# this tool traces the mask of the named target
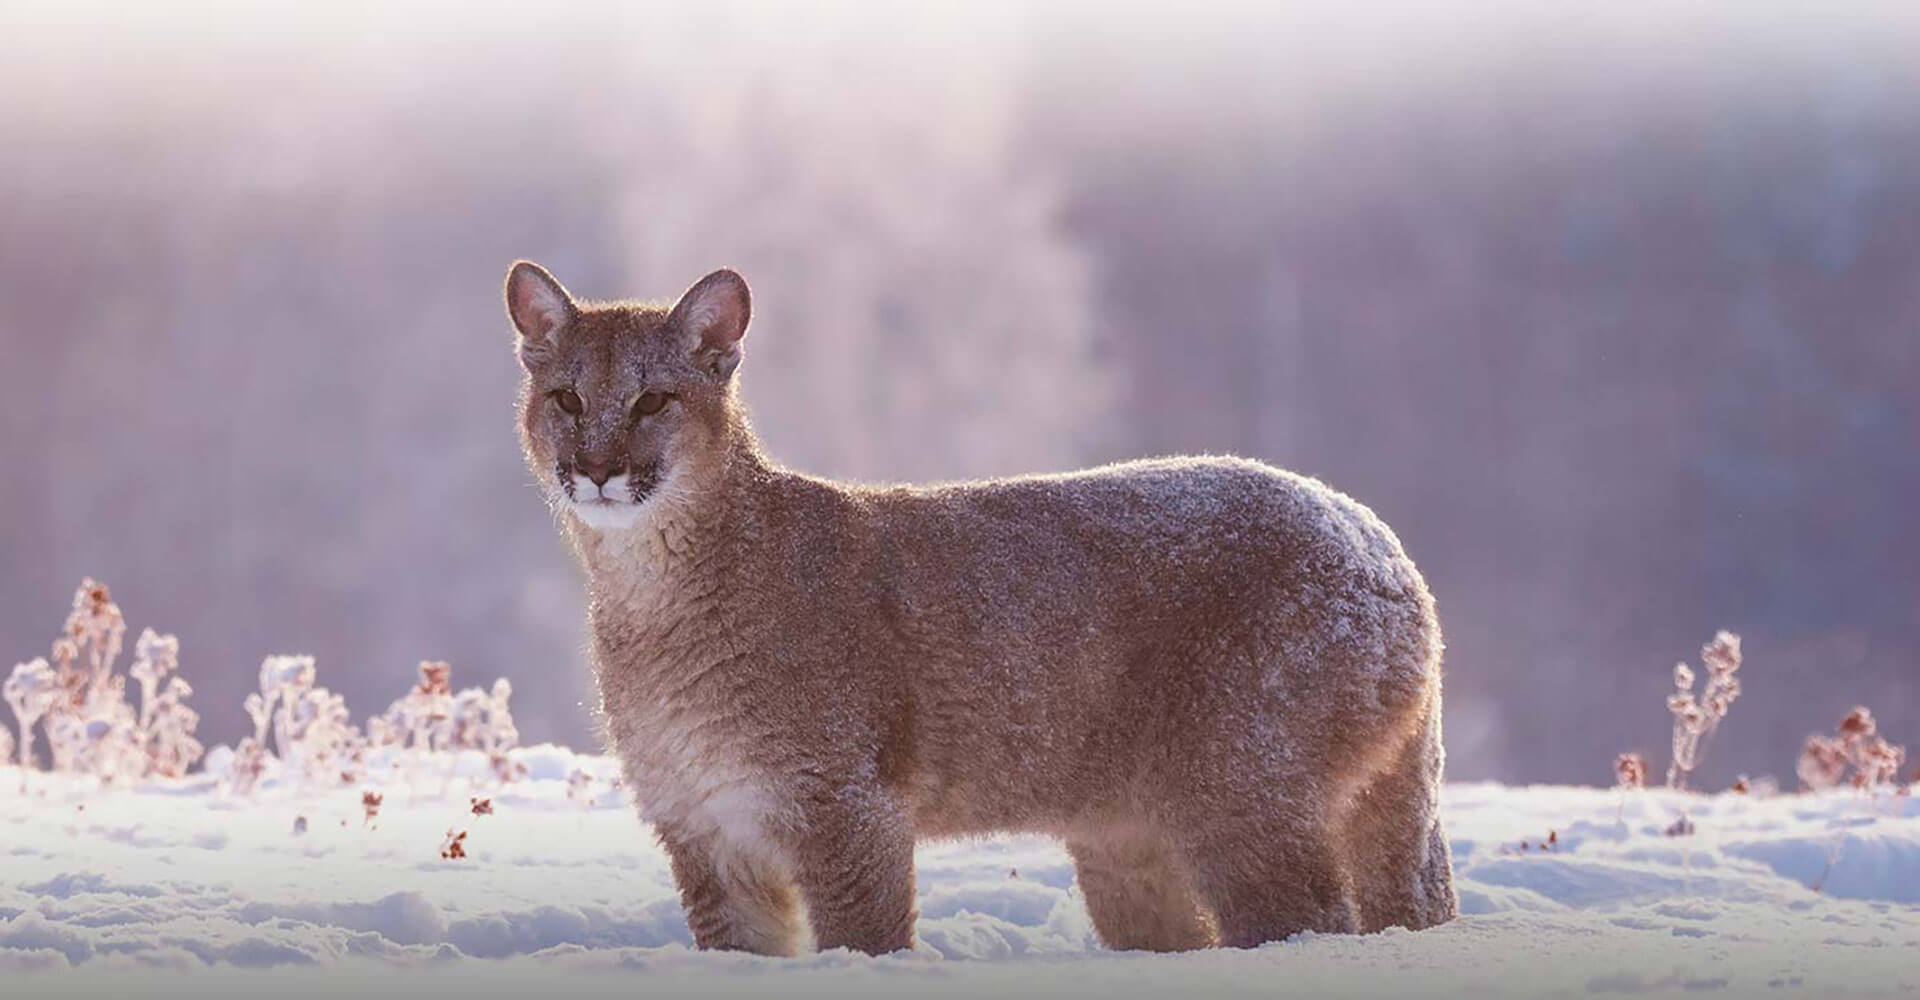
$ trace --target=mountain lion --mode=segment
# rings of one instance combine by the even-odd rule
[[[1425,928],[1456,915],[1449,854],[1436,811],[1442,770],[1440,630],[1430,592],[1391,531],[1364,506],[1312,479],[1236,458],[1162,458],[1063,474],[928,486],[852,487],[781,468],[760,449],[734,378],[751,312],[748,286],[734,271],[714,271],[669,306],[577,301],[538,264],[516,263],[504,289],[525,375],[518,403],[524,454],[587,574],[591,647],[605,732],[640,813],[665,846],[697,945],[785,956],[811,944],[880,953],[913,945],[916,840],[1010,832],[1048,834],[1064,840],[1096,932],[1113,949],[1253,946],[1300,932]]]

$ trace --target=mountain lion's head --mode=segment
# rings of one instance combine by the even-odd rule
[[[749,289],[733,270],[717,270],[696,283],[672,307],[622,302],[605,304],[576,301],[552,275],[537,264],[521,260],[510,269],[505,286],[506,309],[518,333],[518,355],[526,371],[520,398],[520,425],[527,461],[551,504],[597,532],[632,527],[650,500],[685,489],[722,457],[735,408],[733,380],[750,314]]]

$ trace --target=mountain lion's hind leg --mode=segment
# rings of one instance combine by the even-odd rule
[[[1363,932],[1398,926],[1416,930],[1446,922],[1457,915],[1458,906],[1453,887],[1449,848],[1438,815],[1442,761],[1438,697],[1422,724],[1381,773],[1372,778],[1356,799],[1341,836],[1353,877]]]
[[[1178,846],[1192,866],[1198,896],[1213,910],[1219,930],[1219,945],[1226,947],[1253,947],[1309,930],[1325,933],[1354,933],[1359,927],[1350,881],[1330,827],[1318,809],[1276,798],[1253,811],[1225,817],[1207,817],[1204,827],[1181,832]]]
[[[1205,947],[1213,942],[1214,930],[1193,891],[1191,880],[1167,840],[1156,831],[1136,830],[1096,830],[1068,839],[1066,846],[1075,864],[1077,880],[1088,911],[1102,944],[1113,950],[1177,951]]]

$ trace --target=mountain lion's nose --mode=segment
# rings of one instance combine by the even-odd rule
[[[575,467],[578,472],[588,478],[598,487],[604,486],[609,479],[620,473],[619,460],[582,455],[576,457]]]

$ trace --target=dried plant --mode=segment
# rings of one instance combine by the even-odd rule
[[[1906,758],[1905,746],[1892,744],[1878,734],[1877,725],[1866,707],[1857,707],[1841,722],[1840,731],[1851,756],[1854,769],[1853,785],[1857,788],[1874,788],[1895,783]]]
[[[447,832],[440,849],[440,857],[444,860],[464,859],[467,855],[464,844],[468,834],[465,830],[456,831],[450,828]]]
[[[242,705],[255,726],[252,736],[243,738],[236,747],[227,780],[229,791],[237,795],[250,795],[266,771],[268,755],[267,746],[270,727],[281,759],[286,760],[293,737],[290,704],[314,683],[314,660],[311,656],[269,655],[263,659],[258,675],[258,691],[248,694]]]
[[[235,748],[233,759],[227,774],[227,787],[230,794],[246,797],[252,793],[265,773],[268,753],[263,743],[255,737],[249,736],[243,738]]]
[[[1741,692],[1740,680],[1735,676],[1742,663],[1740,636],[1721,630],[1701,650],[1702,661],[1708,672],[1706,683],[1697,700],[1693,691],[1695,675],[1685,663],[1676,664],[1674,671],[1675,693],[1669,696],[1667,705],[1674,718],[1672,757],[1667,778],[1668,788],[1684,790],[1689,776],[1698,765],[1706,744]]]
[[[202,745],[193,737],[201,716],[185,703],[193,690],[182,679],[168,677],[179,669],[180,639],[148,629],[139,634],[129,675],[140,684],[140,711],[127,702],[127,677],[113,672],[127,629],[127,620],[104,586],[86,579],[73,594],[73,605],[52,646],[52,662],[39,658],[14,666],[5,693],[19,728],[20,770],[33,770],[33,728],[45,729],[51,767],[60,772],[94,775],[104,783],[139,777],[178,777],[202,755]]]
[[[421,661],[415,685],[383,714],[368,719],[364,733],[354,725],[343,697],[315,683],[316,669],[313,657],[276,655],[262,661],[258,692],[247,695],[245,707],[254,724],[254,733],[236,746],[227,785],[236,794],[250,794],[267,768],[269,739],[286,771],[303,786],[349,785],[364,778],[370,749],[389,747],[407,750],[407,787],[413,787],[420,760],[428,754],[458,750],[485,752],[494,775],[502,782],[524,774],[526,769],[507,756],[519,741],[510,710],[511,685],[502,678],[490,690],[470,689],[452,695],[452,665],[442,661]],[[449,760],[446,776],[450,782],[456,765]]]
[[[144,757],[135,727],[137,718],[116,689],[113,696],[88,705],[85,713],[55,713],[45,723],[56,761],[64,761],[66,769],[75,773],[93,775],[105,784],[123,777],[142,775],[144,768]]]
[[[124,617],[104,586],[85,578],[74,596],[72,608],[51,650],[63,695],[49,709],[44,724],[55,771],[95,774],[105,781],[137,764],[133,713],[124,700],[124,678],[113,675],[113,665],[122,647],[125,628]]]
[[[1640,754],[1631,752],[1620,754],[1616,759],[1615,764],[1616,786],[1624,790],[1636,790],[1644,788],[1647,766],[1645,760]]]
[[[502,784],[524,779],[529,775],[529,769],[525,764],[511,759],[504,751],[490,756],[490,765],[497,781]]]
[[[453,710],[451,690],[451,665],[443,661],[422,661],[418,667],[419,681],[406,695],[392,703],[383,717],[379,729],[381,745],[396,745],[420,751],[447,749],[451,741]]]
[[[232,788],[243,794],[251,790],[265,766],[267,733],[270,725],[279,758],[302,787],[349,784],[359,779],[364,764],[367,741],[353,724],[344,697],[316,684],[316,667],[312,656],[272,655],[264,658],[259,675],[259,691],[248,696],[244,705],[255,726],[254,736],[242,740],[235,753],[237,764],[246,763],[244,771],[237,766],[232,775]]]
[[[1869,809],[1877,811],[1880,793],[1892,786],[1896,802],[1902,788],[1898,788],[1899,773],[1906,758],[1906,748],[1891,743],[1879,734],[1876,722],[1867,706],[1857,706],[1844,716],[1832,737],[1816,734],[1808,737],[1796,766],[1797,773],[1808,790],[1822,791],[1848,784],[1869,798]],[[1844,842],[1845,830],[1843,826],[1832,840],[1825,868],[1811,888],[1820,892],[1837,863]]]
[[[1617,755],[1614,765],[1616,785],[1620,792],[1617,822],[1624,823],[1624,808],[1628,792],[1644,789],[1648,768],[1643,756],[1635,752],[1628,752]]]
[[[470,799],[470,811],[474,816],[492,815],[494,810],[490,798],[474,797]]]
[[[124,675],[115,673],[127,626],[124,616],[105,586],[86,578],[77,590],[49,657],[16,664],[3,687],[4,696],[14,716],[19,738],[0,730],[0,760],[18,760],[23,773],[36,767],[35,734],[45,732],[53,770],[96,776],[102,783],[144,777],[179,778],[205,754],[195,734],[201,716],[188,704],[194,690],[180,674],[179,639],[147,627],[135,640],[133,658]],[[488,690],[470,689],[453,695],[450,664],[439,661],[422,662],[416,686],[384,715],[368,720],[365,735],[353,723],[343,697],[317,685],[312,656],[272,655],[261,661],[258,690],[243,701],[254,731],[235,745],[223,785],[230,794],[253,794],[277,757],[285,776],[304,785],[351,784],[364,775],[369,747],[404,745],[419,753],[469,749],[485,754],[494,777],[503,783],[525,775],[525,767],[508,756],[520,739],[510,711],[511,685],[502,678]],[[139,689],[137,707],[127,696],[129,677]]]
[[[271,713],[275,750],[283,763],[291,761],[295,738],[295,707],[314,686],[316,674],[314,657],[305,655],[270,655],[263,660],[259,675],[259,688],[266,707]]]
[[[204,750],[194,735],[200,717],[187,704],[192,688],[177,676],[179,640],[145,628],[136,642],[135,657],[128,673],[141,687],[139,711],[126,700],[126,677],[114,673],[126,629],[125,618],[106,587],[88,578],[77,588],[69,614],[51,648],[51,661],[38,659],[16,666],[7,684],[7,697],[19,726],[22,770],[33,768],[33,727],[39,723],[46,732],[53,770],[91,775],[103,782],[148,777],[181,777]]]
[[[1806,790],[1818,791],[1837,787],[1845,781],[1850,764],[1849,754],[1842,739],[1815,734],[1808,737],[1796,764],[1796,773]]]
[[[84,578],[72,601],[72,608],[63,626],[61,636],[53,643],[53,654],[67,698],[67,707],[77,711],[85,706],[89,700],[103,695],[112,675],[112,667],[120,652],[126,626],[124,617],[105,586],[89,578]]]
[[[142,698],[137,724],[141,744],[146,756],[148,773],[164,777],[181,777],[205,750],[194,734],[200,715],[185,703],[192,693],[191,686],[177,674],[179,642],[174,636],[159,634],[147,627],[135,642],[135,659],[128,672],[140,685]]]
[[[592,808],[595,804],[595,798],[591,793],[592,777],[586,770],[576,767],[567,776],[567,798],[574,802],[583,810]]]
[[[524,767],[511,762],[507,753],[517,745],[519,737],[509,706],[512,688],[506,678],[497,679],[490,691],[472,688],[461,691],[453,700],[453,721],[452,744],[454,748],[475,750],[486,754],[492,771],[499,782],[506,783],[524,775]]]
[[[384,800],[383,794],[370,790],[364,790],[361,799],[361,803],[363,811],[364,825],[371,827],[377,819]]]
[[[1501,850],[1502,855],[1525,854],[1536,850],[1549,853],[1555,851],[1559,845],[1557,830],[1550,829],[1548,837],[1540,841],[1523,840],[1519,841],[1517,847],[1509,846],[1503,846]]]
[[[16,665],[1,690],[20,728],[19,763],[23,771],[33,769],[33,726],[61,700],[63,691],[58,675],[43,657]]]
[[[1849,783],[1855,788],[1871,792],[1897,783],[1906,757],[1905,747],[1891,743],[1879,735],[1876,722],[1868,708],[1858,705],[1840,721],[1834,736],[1816,734],[1808,737],[1796,766],[1796,772],[1807,789],[1815,791],[1830,789]]]
[[[139,720],[143,729],[149,724],[157,704],[161,683],[178,668],[178,641],[176,637],[160,635],[146,627],[136,641],[135,658],[127,673],[140,684],[142,699]]]
[[[418,681],[406,695],[392,703],[377,724],[371,719],[368,725],[370,744],[377,746],[392,746],[407,749],[406,782],[410,790],[418,785],[418,768],[424,755],[435,751],[448,749],[452,734],[453,704],[451,693],[451,665],[443,661],[421,661],[418,666]],[[451,764],[444,779],[451,782]]]
[[[364,760],[364,739],[352,723],[343,697],[316,685],[301,691],[287,714],[291,749],[289,762],[304,784],[319,786],[354,782]]]

